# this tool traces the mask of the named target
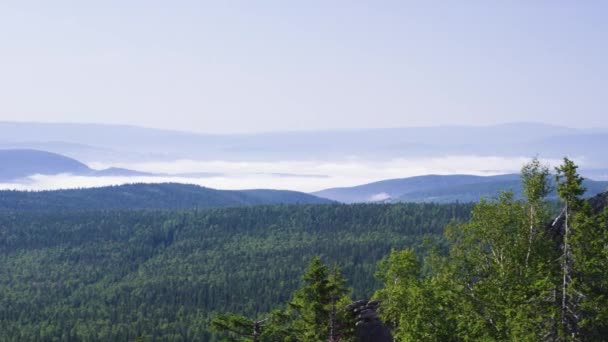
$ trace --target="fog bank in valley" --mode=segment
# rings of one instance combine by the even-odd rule
[[[447,157],[395,159],[386,161],[374,161],[355,159],[344,161],[255,161],[210,161],[184,160],[135,163],[120,163],[111,165],[99,162],[90,163],[91,168],[100,169],[111,167],[118,167],[157,174],[153,176],[108,176],[94,177],[65,174],[55,175],[34,175],[20,181],[0,184],[1,189],[32,190],[46,190],[103,186],[142,182],[147,183],[173,182],[194,184],[219,189],[256,189],[261,188],[282,189],[311,192],[333,187],[352,186],[382,180],[432,174],[446,175],[451,174],[492,175],[518,172],[521,166],[530,159],[525,157],[445,156]],[[559,165],[560,159],[547,159],[543,161],[550,165]],[[584,167],[585,159],[580,158],[576,161]]]

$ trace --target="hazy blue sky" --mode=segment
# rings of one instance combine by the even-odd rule
[[[122,123],[208,132],[228,132],[456,124],[485,124],[514,121],[551,122],[575,127],[608,126],[608,1],[416,1],[212,1],[52,1],[4,0],[0,2],[0,120]]]

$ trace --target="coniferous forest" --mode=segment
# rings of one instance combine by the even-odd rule
[[[608,1],[237,1],[0,0],[0,342],[608,342]]]
[[[444,237],[448,247],[447,252],[438,244],[429,243],[422,251],[411,248],[392,251],[379,262],[375,275],[382,284],[372,297],[381,303],[379,313],[396,341],[605,341],[608,334],[608,248],[608,192],[584,202],[581,197],[585,190],[575,164],[565,157],[562,165],[555,170],[556,188],[561,200],[561,209],[555,218],[544,199],[551,190],[549,169],[536,159],[522,168],[522,177],[524,200],[516,200],[511,192],[504,192],[493,199],[483,200],[473,208],[470,220],[465,223],[453,222],[445,228]],[[351,301],[338,268],[331,268],[314,259],[302,277],[303,285],[282,308],[268,314],[265,328],[260,327],[258,339],[272,341],[357,341],[352,325],[353,320],[343,308]],[[227,314],[217,316],[213,323],[215,329],[225,333],[229,341],[252,335],[250,328],[254,322],[241,315]],[[360,312],[358,320],[370,313]]]
[[[426,237],[439,241],[444,226],[451,222],[468,220],[472,206],[468,204],[449,204],[331,205],[293,205],[174,211],[110,210],[47,212],[5,212],[0,215],[0,341],[131,341],[140,336],[146,341],[175,341],[212,340],[209,330],[210,320],[216,312],[238,312],[252,317],[270,311],[289,299],[308,263],[316,255],[322,256],[323,261],[340,265],[357,297],[369,297],[380,284],[374,277],[376,262],[391,250],[421,246]]]
[[[0,341],[214,341],[219,340],[302,341],[353,340],[356,333],[344,306],[355,299],[374,299],[380,302],[379,314],[397,341],[603,341],[608,334],[608,243],[608,214],[605,195],[582,201],[582,179],[577,173],[576,166],[568,158],[556,171],[556,189],[561,201],[558,205],[545,202],[553,175],[535,159],[522,169],[523,201],[506,192],[476,204],[359,204],[279,205],[197,210],[124,210],[4,211],[0,216]]]

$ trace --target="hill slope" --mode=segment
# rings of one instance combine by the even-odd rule
[[[420,191],[408,193],[400,196],[396,201],[411,202],[425,202],[448,203],[457,201],[462,202],[477,202],[483,197],[492,197],[497,195],[501,191],[513,191],[514,195],[518,198],[522,197],[521,184],[519,180],[505,180],[500,181],[460,185],[451,185],[425,191]],[[608,189],[608,182],[604,181],[584,180],[583,185],[587,190],[584,196],[590,197],[600,193]],[[554,190],[548,195],[548,199],[557,199],[557,195]]]
[[[328,189],[313,193],[318,196],[346,203],[383,201],[422,202],[432,202],[445,203],[458,201],[463,202],[474,202],[479,200],[483,197],[493,197],[503,190],[512,190],[516,196],[521,196],[521,187],[519,175],[515,174],[494,176],[452,175],[431,175],[381,181],[353,187]],[[608,181],[601,181],[585,180],[584,185],[587,189],[586,196],[592,196],[608,189]],[[548,198],[555,198],[555,193],[551,193]]]
[[[13,181],[37,174],[44,175],[70,174],[74,175],[95,176],[150,176],[154,174],[118,168],[111,168],[100,170],[94,170],[79,161],[60,154],[40,150],[24,149],[0,149],[0,181]]]
[[[419,246],[427,236],[438,240],[445,225],[454,219],[467,220],[472,206],[464,204],[408,204],[389,205],[303,205],[263,206],[180,211],[116,210],[29,212],[16,212],[0,215],[0,335],[0,341],[133,341],[143,334],[146,341],[214,341],[207,332],[209,317],[215,312],[239,312],[254,318],[286,301],[299,285],[299,279],[307,263],[316,255],[322,255],[325,263],[341,265],[357,297],[369,297],[378,284],[373,276],[376,263],[392,249]]]
[[[485,183],[507,180],[514,180],[518,179],[518,175],[513,174],[488,177],[469,175],[431,175],[419,176],[397,179],[391,179],[350,187],[328,189],[313,193],[318,196],[346,203],[363,202],[370,202],[381,198],[383,193],[386,200],[395,199],[408,193],[422,192],[452,186]]]
[[[10,150],[0,150],[0,180],[12,180],[25,177],[36,174],[40,174],[49,175],[65,173],[78,174],[89,173],[93,171],[86,165],[74,159],[57,154],[43,151],[24,149],[12,149]]]
[[[224,207],[269,204],[319,204],[333,202],[330,200],[299,192],[276,190],[245,190],[241,191],[221,190],[206,188],[195,185],[170,183],[160,184],[131,184],[107,187],[80,189],[45,191],[38,192],[0,191],[0,210],[55,210],[78,209],[167,209]]]

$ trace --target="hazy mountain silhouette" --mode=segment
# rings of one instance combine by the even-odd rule
[[[357,186],[328,189],[312,193],[318,196],[346,203],[363,202],[381,202],[385,201],[394,202],[430,202],[445,203],[458,201],[463,202],[471,202],[478,201],[483,197],[492,197],[498,195],[500,191],[512,190],[517,197],[521,196],[521,186],[519,175],[515,174],[492,176],[454,175],[431,175],[385,180]],[[592,196],[608,189],[608,181],[585,180],[584,185],[587,189],[586,196]],[[556,198],[554,191],[548,198]]]
[[[594,164],[588,167],[608,168],[608,162],[605,157],[604,146],[608,146],[608,130],[594,129],[577,129],[537,123],[516,123],[487,126],[449,126],[348,130],[304,131],[249,134],[212,135],[117,125],[0,122],[0,148],[29,148],[46,150],[66,155],[85,162],[95,161],[100,162],[190,159],[207,160],[308,160],[313,159],[336,160],[355,157],[371,160],[416,157],[440,157],[449,155],[502,156],[520,156],[531,157],[537,154],[544,158],[583,157]]]
[[[153,175],[132,170],[117,168],[112,168],[101,170],[95,170],[90,168],[85,164],[77,160],[59,154],[44,151],[24,149],[14,149],[10,150],[0,150],[0,181],[13,181],[37,174],[44,175],[50,175],[65,174],[89,176],[134,176]]]

